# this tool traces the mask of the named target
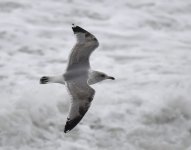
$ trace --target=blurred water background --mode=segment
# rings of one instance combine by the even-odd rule
[[[7,150],[101,150],[191,150],[191,70],[191,0],[143,0],[139,1],[129,0],[112,1],[108,0],[42,0],[0,0],[0,7],[0,129],[0,149]],[[56,75],[64,72],[70,51],[76,41],[70,26],[73,22],[94,34],[100,40],[100,46],[91,57],[91,66],[96,70],[102,71],[114,76],[117,80],[113,82],[108,81],[92,86],[97,91],[91,108],[78,126],[66,135],[63,131],[70,102],[69,97],[64,86],[56,84],[44,85],[39,85],[39,78],[44,75]]]

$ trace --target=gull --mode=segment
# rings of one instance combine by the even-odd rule
[[[77,41],[70,53],[69,59],[65,73],[61,75],[57,76],[44,76],[40,78],[40,83],[42,84],[53,83],[60,83],[66,85],[66,87],[68,91],[71,98],[71,102],[69,112],[65,126],[64,131],[66,133],[73,129],[81,120],[84,116],[88,110],[90,106],[95,94],[95,91],[91,86],[89,86],[104,80],[107,79],[115,80],[115,78],[104,73],[99,71],[95,71],[91,69],[90,65],[89,58],[92,52],[99,46],[99,42],[95,36],[84,29],[80,27],[73,24],[72,23],[73,27],[72,28],[75,36],[76,36]]]

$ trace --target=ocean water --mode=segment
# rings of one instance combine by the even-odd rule
[[[178,0],[143,0],[139,1],[129,0],[114,1],[104,0],[86,0],[82,1],[74,0],[1,0],[0,5],[0,125],[0,149],[7,150],[101,150],[191,150],[191,35],[191,1],[187,0],[182,1]],[[69,53],[75,42],[75,38],[71,29],[71,23],[79,25],[95,35],[100,40],[100,47],[91,55],[91,65],[93,69],[102,71],[115,77],[116,81],[105,81],[92,87],[97,91],[91,107],[83,119],[74,130],[64,135],[63,131],[70,103],[70,99],[64,86],[56,84],[40,85],[39,78],[44,75],[55,75],[62,74],[65,70]]]

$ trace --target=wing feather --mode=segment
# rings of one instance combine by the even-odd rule
[[[77,41],[70,55],[68,65],[67,67],[65,76],[67,88],[71,96],[71,103],[69,112],[68,119],[66,123],[64,131],[65,133],[73,129],[81,120],[84,116],[88,110],[90,106],[94,96],[95,92],[96,91],[87,84],[88,75],[88,71],[90,67],[89,60],[89,58],[92,52],[97,48],[99,44],[97,38],[96,40],[95,36],[90,33],[82,28],[78,26],[72,28],[75,35],[76,35]]]
[[[84,67],[85,69],[89,69],[90,65],[89,62],[89,58],[91,54],[99,45],[98,41],[95,36],[82,28],[78,26],[74,27],[72,27],[72,28],[77,40],[77,42],[73,48],[69,57],[69,60],[68,65],[66,70],[68,71],[79,67]]]
[[[68,119],[66,123],[64,131],[65,133],[73,129],[81,120],[84,116],[88,110],[91,104],[91,102],[93,99],[95,92],[96,91],[92,88],[86,83],[82,84],[82,82],[78,83],[75,81],[71,82],[68,82],[67,84],[67,88],[72,98],[69,112]]]

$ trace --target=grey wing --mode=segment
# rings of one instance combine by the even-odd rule
[[[84,82],[84,84],[81,83],[79,84],[75,82],[69,82],[68,84],[67,82],[67,87],[70,94],[72,98],[70,108],[68,118],[65,127],[64,131],[65,133],[73,129],[81,120],[88,110],[91,104],[91,102],[93,99],[95,92],[95,90],[88,85],[88,84]]]
[[[89,62],[89,58],[91,54],[99,45],[98,41],[95,36],[82,28],[78,26],[74,26],[76,27],[72,27],[73,31],[76,36],[77,40],[77,42],[73,48],[71,53],[69,57],[69,60],[68,65],[66,70],[68,71],[71,70],[78,68],[82,68],[83,67],[85,69],[89,69],[90,65]]]

